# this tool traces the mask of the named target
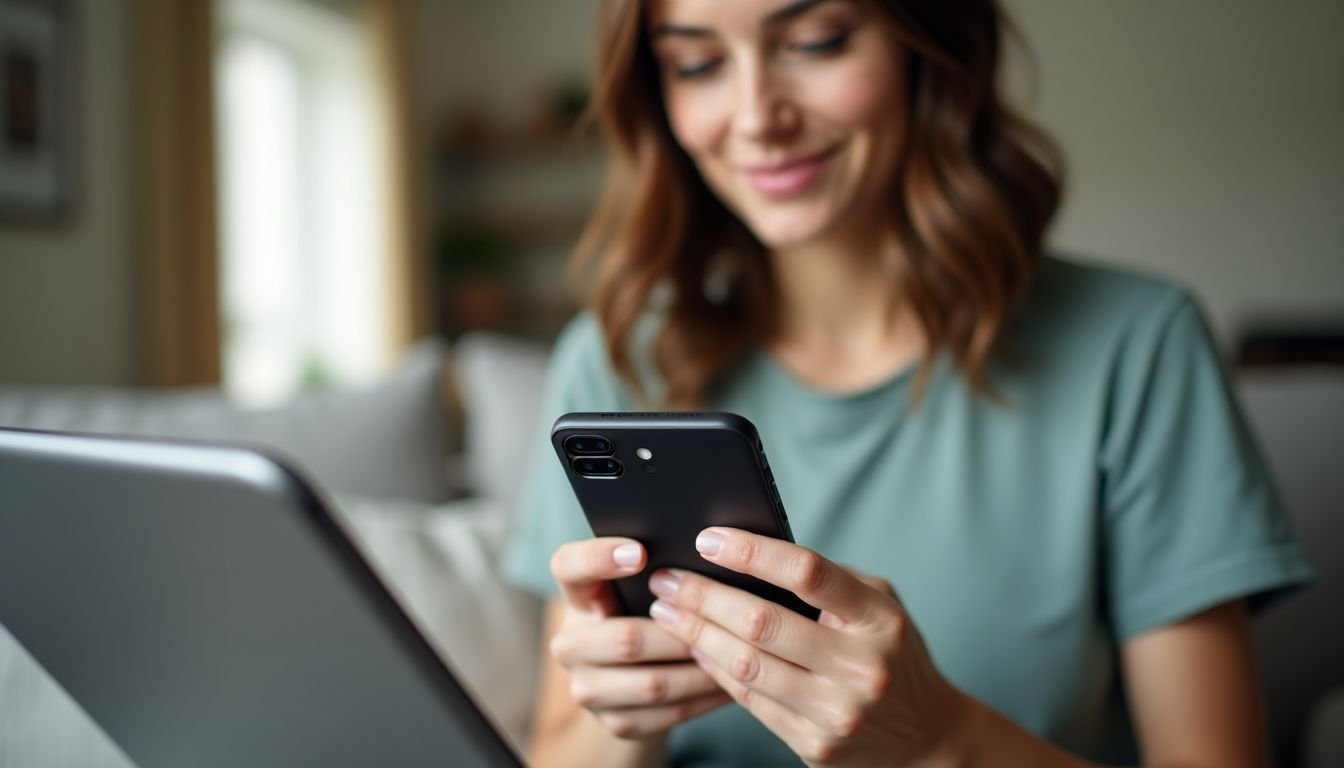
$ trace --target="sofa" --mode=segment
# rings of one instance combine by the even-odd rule
[[[415,345],[385,380],[368,389],[307,394],[280,408],[239,408],[214,389],[147,391],[0,387],[0,426],[156,436],[261,444],[293,457],[330,494],[368,559],[504,732],[519,748],[525,744],[538,664],[541,605],[536,598],[508,587],[497,576],[497,562],[513,520],[519,478],[540,434],[538,408],[548,350],[537,343],[477,332],[452,344],[430,339]],[[1344,590],[1338,551],[1343,544],[1344,371],[1337,369],[1258,369],[1238,373],[1236,382],[1317,573],[1317,584],[1257,619],[1255,630],[1279,765],[1344,766]],[[127,766],[131,763],[0,626],[0,766]]]

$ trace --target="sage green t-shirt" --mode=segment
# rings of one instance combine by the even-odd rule
[[[922,402],[911,406],[912,370],[856,394],[821,393],[800,382],[762,351],[751,352],[724,376],[707,408],[741,413],[758,426],[797,541],[842,564],[885,578],[896,588],[942,671],[953,683],[1028,729],[1084,757],[1108,762],[1136,759],[1118,667],[1117,647],[1136,635],[1241,596],[1254,608],[1308,579],[1309,571],[1224,376],[1199,309],[1183,290],[1154,279],[1047,259],[987,372],[1006,405],[973,394],[947,357],[940,358]],[[540,432],[506,569],[517,584],[542,594],[555,594],[547,562],[559,544],[592,535],[559,464]],[[565,331],[554,352],[543,409],[543,432],[563,412],[631,410],[631,396],[612,372],[595,318],[583,314]],[[674,729],[668,746],[672,765],[727,766],[798,764],[789,749],[740,707],[731,705]]]

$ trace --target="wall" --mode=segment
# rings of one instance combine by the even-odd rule
[[[1344,93],[1344,48],[1337,43],[1344,26],[1344,4],[1330,0],[1290,0],[1272,3],[1222,0],[1007,0],[1039,63],[1038,93],[1030,112],[1060,140],[1071,163],[1071,190],[1053,239],[1059,247],[1105,260],[1157,270],[1196,288],[1225,341],[1251,322],[1327,318],[1344,323]]]
[[[128,165],[125,156],[128,89],[128,0],[75,0],[67,4],[76,34],[75,81],[77,133],[76,198],[74,212],[61,225],[33,229],[0,222],[0,384],[130,384],[135,374],[135,345],[132,308],[133,277],[129,246]]]
[[[426,129],[433,130],[449,111],[469,106],[505,117],[515,117],[538,91],[576,78],[585,83],[592,67],[598,0],[416,0],[413,12],[415,21],[413,61]]]

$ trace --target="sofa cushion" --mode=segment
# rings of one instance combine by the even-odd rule
[[[423,632],[495,722],[520,750],[525,744],[531,718],[540,657],[541,603],[538,598],[509,587],[498,574],[498,562],[507,534],[506,517],[493,499],[467,499],[434,506],[403,500],[345,497],[337,497],[338,511],[364,555]]]
[[[512,513],[521,480],[527,473],[527,463],[534,454],[534,441],[540,438],[537,424],[549,353],[547,347],[539,343],[487,332],[475,332],[463,336],[453,348],[453,369],[465,410],[464,439],[465,472],[470,489],[477,495],[499,501],[508,515]]]
[[[264,409],[243,408],[230,402],[218,389],[167,390],[0,388],[0,426],[239,443],[260,445],[291,457],[326,489],[346,493],[407,498],[430,502],[447,500],[461,485],[448,471],[453,432],[442,389],[446,353],[440,342],[429,340],[416,344],[388,377],[369,389],[307,393],[283,406]]]

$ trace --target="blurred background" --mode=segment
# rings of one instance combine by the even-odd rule
[[[217,381],[248,402],[278,401],[305,387],[373,380],[417,337],[487,327],[547,340],[575,308],[563,281],[563,264],[602,177],[601,142],[573,134],[591,71],[595,0],[0,0],[0,25],[6,25],[7,134],[0,160],[0,242],[0,383],[162,385]],[[1344,5],[1333,0],[1136,2],[1008,0],[1035,59],[1013,52],[1008,78],[1021,106],[1060,139],[1071,163],[1070,194],[1051,238],[1057,248],[1081,257],[1154,269],[1191,285],[1203,298],[1230,359],[1249,338],[1329,336],[1344,324],[1344,53]]]

